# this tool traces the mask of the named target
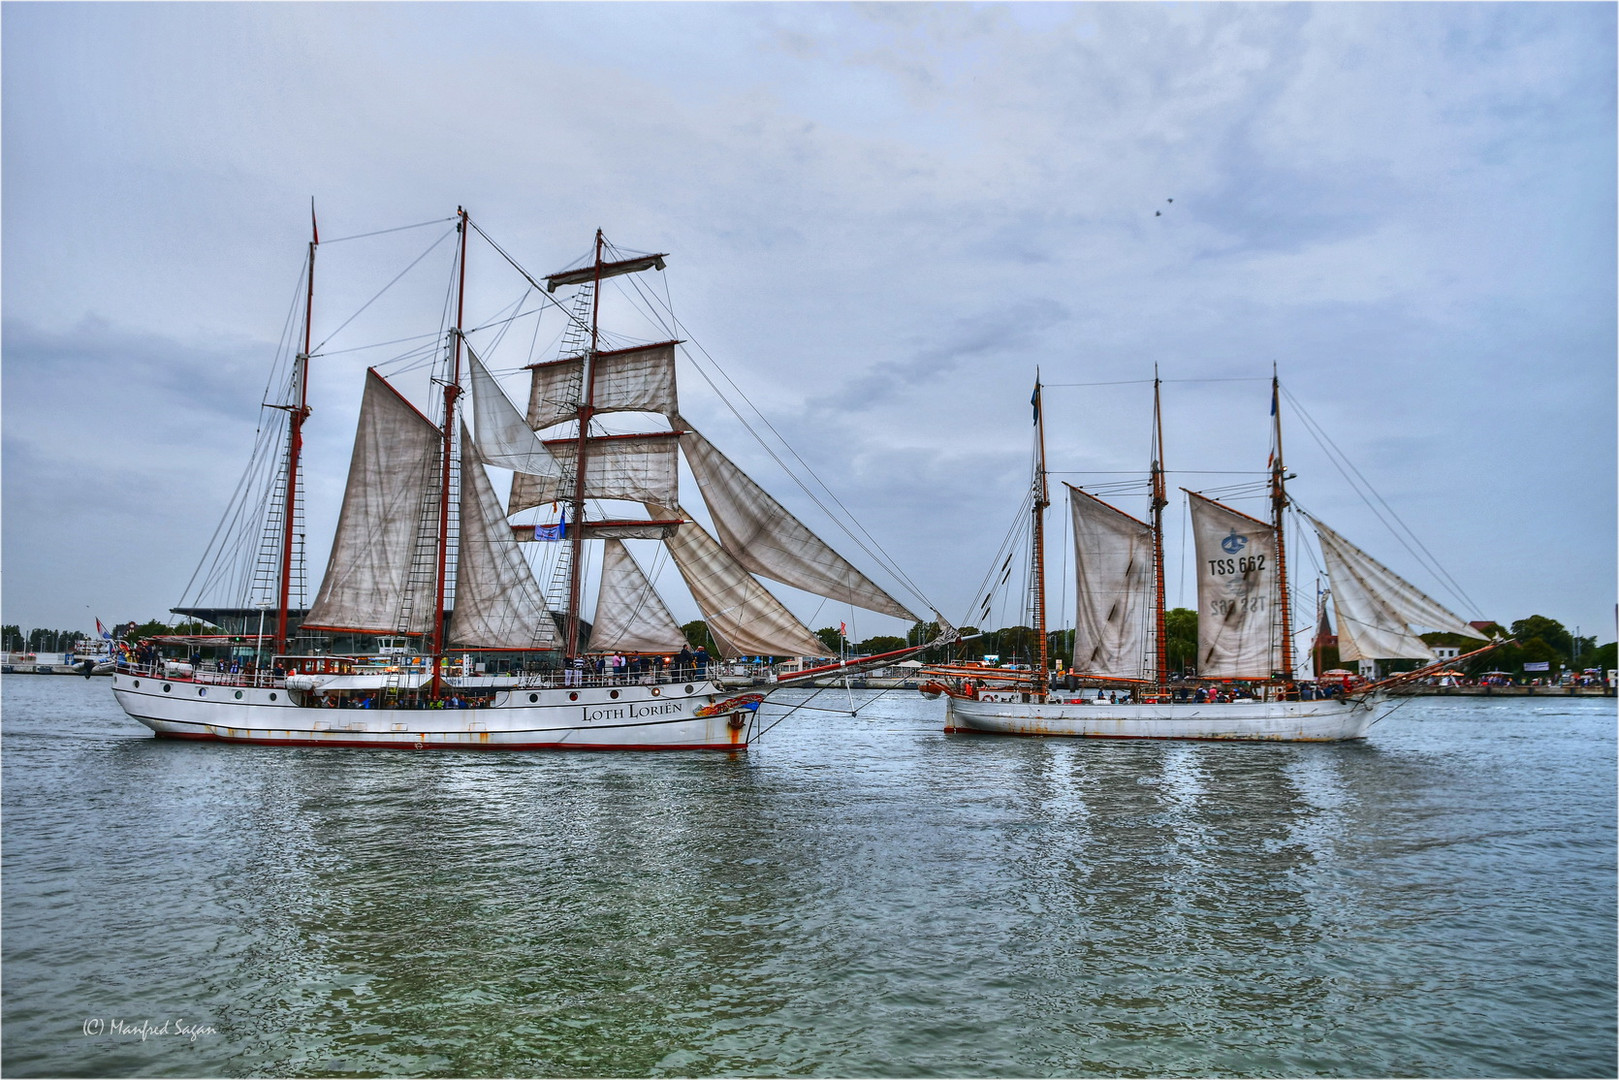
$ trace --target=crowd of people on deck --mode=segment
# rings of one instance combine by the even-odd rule
[[[705,647],[700,646],[694,651],[684,645],[679,653],[671,655],[612,653],[592,657],[576,656],[570,660],[564,674],[564,685],[575,686],[590,683],[594,685],[625,685],[705,678],[712,659]]]

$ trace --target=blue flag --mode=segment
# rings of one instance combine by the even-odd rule
[[[1031,399],[1031,404],[1033,411],[1033,423],[1038,424],[1040,421],[1040,385],[1037,381]]]
[[[552,525],[535,527],[535,539],[542,541],[559,541],[565,539],[567,534],[566,527],[566,511],[564,510],[557,524]]]

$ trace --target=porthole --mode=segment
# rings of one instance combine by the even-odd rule
[[[610,698],[616,700],[619,696],[619,691],[615,689],[610,691]]]
[[[163,692],[167,693],[171,692],[171,685],[165,682],[162,686]]]
[[[137,679],[132,681],[132,688],[139,688],[141,682]]]
[[[198,687],[198,693],[199,697],[205,696],[206,692],[206,687]]]
[[[694,688],[692,684],[686,684],[684,688],[686,694],[690,694],[694,692]]]
[[[539,700],[537,693],[531,693],[529,696],[529,700],[531,703],[535,703]]]
[[[272,691],[269,695],[269,701],[277,701],[277,694]]]
[[[240,690],[236,690],[234,693],[234,697],[237,699],[241,699],[243,696],[243,692]]]
[[[577,701],[579,697],[578,692],[569,692],[569,701]]]
[[[657,696],[661,696],[661,688],[656,686],[651,689],[651,695],[655,697]]]

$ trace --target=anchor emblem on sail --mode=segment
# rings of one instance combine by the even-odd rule
[[[1223,538],[1220,543],[1222,550],[1229,554],[1235,555],[1248,545],[1248,537],[1236,534],[1233,528],[1227,537]]]

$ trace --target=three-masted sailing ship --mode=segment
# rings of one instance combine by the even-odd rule
[[[325,574],[307,611],[293,608],[301,477],[318,231],[309,245],[302,339],[283,404],[286,438],[259,550],[273,553],[272,599],[253,608],[174,610],[222,625],[223,635],[166,639],[172,657],[152,649],[119,666],[113,692],[126,712],[162,736],[267,744],[436,748],[744,749],[758,730],[757,708],[769,689],[747,691],[692,655],[686,636],[625,542],[656,539],[679,571],[722,657],[819,657],[828,647],[760,582],[764,577],[825,598],[914,622],[917,616],[826,544],[693,427],[680,411],[676,378],[677,338],[606,349],[599,317],[603,281],[665,269],[665,254],[614,258],[598,230],[591,260],[538,282],[512,263],[537,293],[574,289],[561,358],[532,365],[526,414],[509,400],[463,331],[467,238],[475,223],[460,209],[454,325],[440,344],[442,399],[432,420],[375,368],[367,370],[346,488]],[[712,534],[686,512],[677,481],[683,455],[713,522]],[[522,548],[527,542],[551,545],[551,587],[542,586]],[[596,605],[585,620],[587,545],[600,547]],[[648,431],[608,433],[598,417],[640,414]],[[493,675],[472,658],[522,657],[516,673]],[[521,512],[550,506],[554,521],[524,526],[510,523]],[[510,496],[503,506],[487,470],[511,470]],[[605,504],[639,504],[646,516],[613,517],[600,509]],[[262,643],[268,615],[270,647],[248,649],[256,614]],[[848,665],[800,666],[800,680]],[[914,648],[862,659],[862,663],[891,662]],[[475,424],[466,424],[463,395],[468,390]]]
[[[1172,679],[1166,659],[1163,510],[1166,505],[1159,384],[1155,376],[1150,521],[1142,521],[1068,484],[1075,562],[1076,612],[1072,665],[1067,674],[1053,681],[1046,641],[1043,522],[1048,501],[1040,386],[1035,388],[1035,439],[1030,597],[1039,649],[1031,675],[974,667],[935,667],[923,691],[948,696],[946,731],[1126,738],[1309,741],[1359,740],[1386,713],[1389,684],[1421,675],[1425,668],[1353,690],[1296,678],[1283,520],[1289,506],[1278,403],[1279,383],[1272,377],[1273,450],[1268,469],[1271,520],[1261,520],[1198,493],[1187,490],[1197,563],[1198,637],[1195,679]],[[1485,635],[1318,521],[1305,515],[1318,534],[1338,618],[1341,659],[1438,659],[1416,628],[1483,640]]]

